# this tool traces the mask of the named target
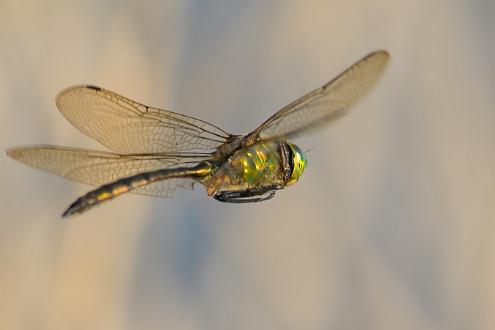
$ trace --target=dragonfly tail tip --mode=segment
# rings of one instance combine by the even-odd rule
[[[66,219],[75,213],[73,211],[72,213],[69,207],[68,209],[63,212],[62,217],[64,219]]]
[[[77,201],[73,203],[63,212],[62,217],[63,218],[67,218],[74,215],[74,214],[79,213],[81,212],[79,203]]]

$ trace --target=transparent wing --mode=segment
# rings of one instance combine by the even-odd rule
[[[213,125],[198,119],[172,112],[147,106],[131,100],[113,92],[92,86],[76,86],[61,91],[56,99],[57,107],[69,122],[85,134],[95,139],[108,148],[120,154],[141,153],[154,153],[213,150],[227,141],[230,134]]]
[[[139,173],[172,167],[192,166],[208,157],[201,155],[174,155],[170,154],[152,155],[120,155],[108,152],[97,151],[82,149],[51,146],[25,146],[11,149],[7,151],[8,155],[14,159],[31,166],[75,181],[95,186],[100,186],[117,180],[121,178],[128,177]],[[190,179],[173,179],[157,182],[131,192],[138,194],[163,197],[171,197],[172,193],[178,188],[192,189],[194,181]]]
[[[368,54],[334,79],[323,86],[305,95],[299,99],[285,107],[275,114],[254,131],[247,136],[248,139],[257,136],[264,138],[281,137],[279,136],[292,137],[300,135],[314,128],[317,128],[328,122],[345,114],[353,104],[368,92],[383,72],[390,57],[388,52],[382,50]]]

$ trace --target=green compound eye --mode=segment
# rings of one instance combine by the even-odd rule
[[[302,174],[304,170],[306,164],[306,160],[305,156],[303,152],[299,147],[294,144],[289,142],[288,144],[292,151],[293,155],[293,169],[290,177],[287,183],[285,184],[288,186],[293,184],[298,181],[299,178]]]

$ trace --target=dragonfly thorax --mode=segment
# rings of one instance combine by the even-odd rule
[[[249,146],[240,148],[233,153],[227,160],[211,177],[206,184],[208,194],[212,196],[226,191],[230,192],[256,190],[264,191],[263,188],[281,189],[296,182],[304,170],[305,158],[300,148],[289,142],[282,140],[269,140],[265,141],[260,141]]]

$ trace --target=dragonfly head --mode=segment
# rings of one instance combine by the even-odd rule
[[[288,180],[286,184],[288,186],[296,183],[303,172],[306,164],[306,158],[302,150],[296,145],[288,141],[288,145],[291,150],[290,160],[292,171],[291,175]]]

